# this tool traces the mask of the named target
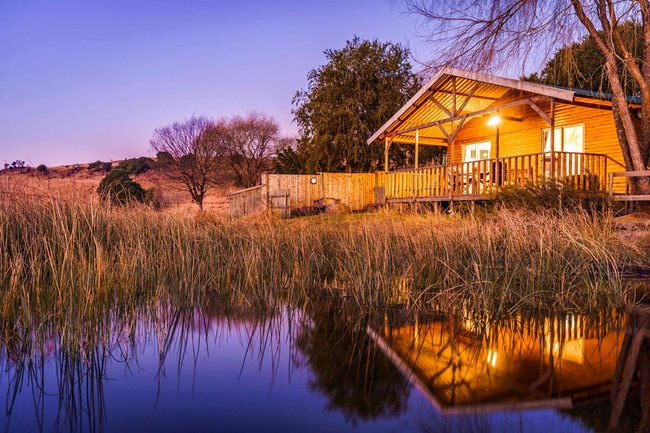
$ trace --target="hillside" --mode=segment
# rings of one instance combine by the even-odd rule
[[[96,190],[105,173],[100,171],[92,171],[88,169],[88,164],[77,164],[75,165],[50,167],[47,174],[40,173],[34,168],[26,168],[0,171],[0,194],[4,197],[29,196],[38,198],[89,199],[98,198]],[[130,176],[137,182],[141,184],[144,189],[154,187],[159,190],[163,203],[172,208],[182,207],[191,210],[198,210],[197,206],[192,204],[190,194],[177,190],[177,185],[170,182],[157,172],[151,170],[144,173]],[[229,185],[222,188],[214,189],[207,194],[204,204],[204,210],[221,213],[228,211],[227,193],[238,188]],[[120,161],[114,161],[112,165],[116,166]]]

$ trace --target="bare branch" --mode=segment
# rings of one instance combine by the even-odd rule
[[[150,145],[153,151],[157,153],[159,169],[167,178],[181,185],[181,189],[190,193],[193,201],[197,203],[202,211],[204,197],[208,190],[226,180],[223,174],[225,146],[224,144],[225,130],[224,120],[216,123],[204,116],[192,117],[183,122],[176,122],[171,125],[156,129],[150,141]]]

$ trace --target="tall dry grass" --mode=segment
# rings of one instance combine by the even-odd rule
[[[405,303],[425,309],[450,310],[463,305],[495,315],[526,308],[551,308],[564,311],[597,309],[604,304],[622,306],[627,295],[620,279],[620,270],[650,267],[650,248],[647,236],[623,237],[606,218],[579,213],[563,214],[549,212],[531,213],[503,210],[481,218],[422,215],[372,214],[341,218],[315,217],[286,221],[266,216],[231,221],[206,214],[195,217],[175,211],[159,212],[144,207],[118,208],[91,203],[25,200],[0,203],[0,314],[8,323],[36,316],[77,328],[131,311],[158,307],[161,298],[175,305],[192,305],[207,293],[216,293],[238,303],[260,308],[276,305],[280,299],[303,303],[328,291],[340,293],[362,306],[390,306]]]

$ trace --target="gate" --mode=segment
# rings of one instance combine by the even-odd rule
[[[269,192],[269,206],[271,210],[279,213],[282,218],[290,218],[291,214],[291,204],[290,189],[282,189]]]

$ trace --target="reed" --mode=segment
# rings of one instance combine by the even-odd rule
[[[622,236],[606,217],[584,213],[530,212],[502,210],[480,218],[465,216],[404,215],[384,213],[338,218],[314,217],[285,221],[269,215],[233,221],[203,213],[197,217],[174,211],[158,211],[142,206],[123,208],[89,202],[51,200],[43,202],[28,199],[0,203],[0,313],[5,323],[18,321],[33,322],[29,316],[58,320],[73,330],[119,317],[129,311],[157,308],[159,299],[169,299],[172,306],[192,305],[209,293],[229,298],[232,302],[262,309],[287,301],[300,305],[328,291],[341,294],[364,307],[407,305],[428,310],[448,311],[468,307],[495,315],[526,309],[553,309],[563,311],[587,311],[634,301],[621,282],[620,271],[650,267],[650,243],[647,235]]]

